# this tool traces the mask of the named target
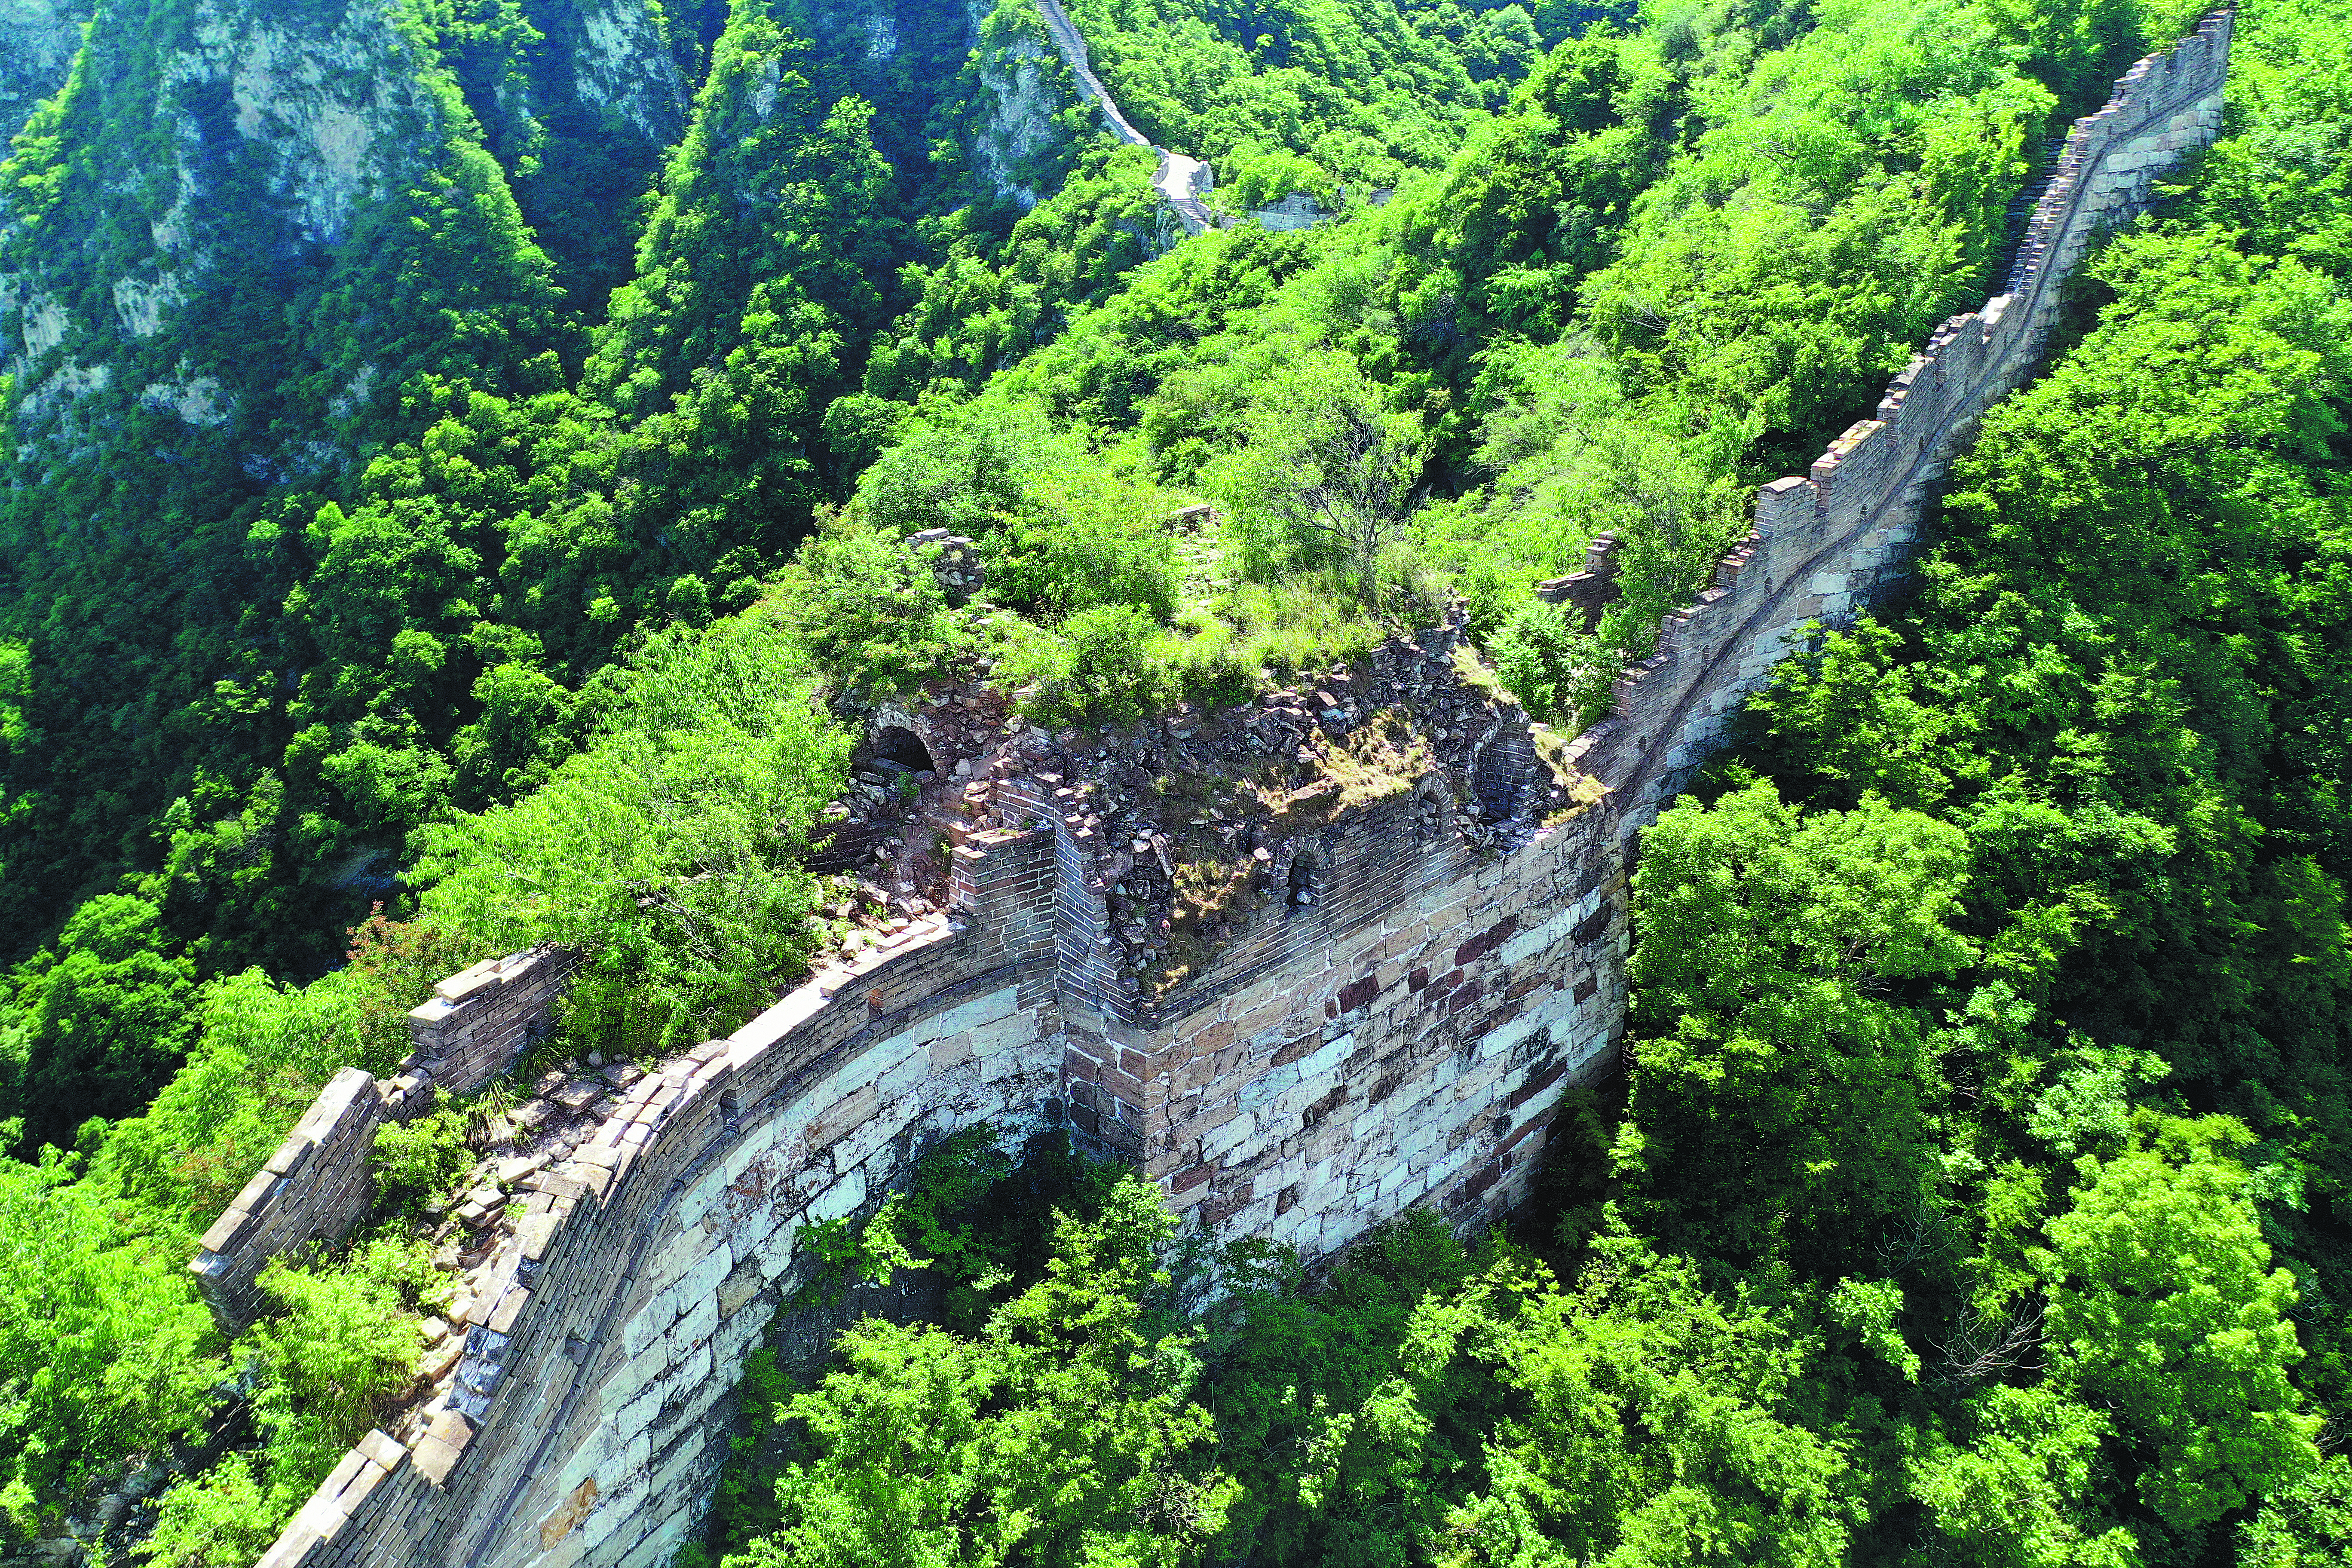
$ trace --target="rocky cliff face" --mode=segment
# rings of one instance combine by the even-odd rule
[[[1060,173],[1049,163],[1072,142],[1071,133],[1056,118],[1079,101],[1067,68],[1044,33],[1034,8],[1023,3],[1003,6],[992,16],[986,6],[974,0],[971,16],[979,45],[972,58],[981,91],[975,97],[976,116],[971,129],[972,163],[981,179],[999,200],[1012,201],[1026,211],[1051,191],[1045,176]]]
[[[81,28],[90,16],[89,0],[0,0],[0,117],[11,132],[23,123],[37,102],[59,89],[81,43]]]
[[[186,35],[161,60],[158,115],[172,120],[178,184],[173,211],[159,224],[156,245],[177,258],[187,256],[190,210],[203,164],[213,160],[206,135],[217,130],[198,107],[226,90],[226,118],[243,148],[258,156],[261,177],[297,243],[327,247],[350,237],[355,207],[365,197],[422,176],[446,131],[446,105],[430,89],[422,63],[383,10],[362,5],[258,18],[236,0],[201,0]]]
[[[301,6],[280,0],[198,0],[180,11],[102,4],[81,65],[62,94],[35,112],[10,189],[0,254],[20,439],[77,453],[144,410],[200,429],[268,420],[274,437],[239,455],[253,478],[277,478],[332,459],[332,428],[364,411],[380,379],[386,341],[401,337],[401,300],[351,292],[357,275],[398,265],[403,247],[452,241],[468,226],[493,227],[514,205],[495,165],[482,156],[473,116],[432,47],[430,31],[366,2]],[[530,279],[507,279],[526,297]]]
[[[488,128],[488,140],[534,230],[553,258],[572,310],[583,323],[596,321],[612,289],[625,281],[634,262],[641,197],[656,182],[664,157],[684,132],[692,95],[676,36],[656,0],[561,0],[534,7],[538,37],[513,43],[509,55],[468,51],[459,70],[469,103]]]
[[[619,118],[652,146],[667,147],[682,131],[689,94],[660,13],[645,0],[584,0],[568,14],[563,41],[569,49],[571,90],[580,102]]]
[[[67,49],[81,36],[68,0],[0,0],[0,46],[17,46],[20,70],[0,59],[0,93],[66,84],[30,114],[28,150],[0,195],[0,327],[15,381],[18,454],[43,461],[89,456],[144,418],[161,416],[165,445],[215,435],[247,484],[268,485],[329,474],[387,431],[369,426],[419,371],[498,388],[556,334],[592,324],[635,264],[639,199],[683,144],[694,43],[676,37],[656,0],[545,0],[496,37],[445,26],[401,0],[183,0],[170,6],[101,0],[76,68]],[[892,169],[896,201],[928,209],[975,195],[1027,208],[1058,184],[1084,110],[1031,5],[1012,0],[775,0],[774,21],[810,42],[803,70],[820,95],[871,102],[870,137]],[[968,175],[932,150],[961,142]]]
[[[1035,154],[1054,144],[1058,133],[1053,117],[1062,104],[1049,84],[1049,74],[1058,64],[1049,48],[1028,40],[1019,40],[983,54],[979,67],[980,79],[988,100],[973,142],[974,163],[994,194],[1026,209],[1035,206],[1042,193],[1020,178],[1019,172]]]

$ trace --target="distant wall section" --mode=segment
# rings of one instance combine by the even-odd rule
[[[1130,122],[1093,70],[1087,43],[1059,0],[1035,0],[1048,37],[1070,70],[1079,96],[1097,109],[1107,132],[1122,144],[1150,148],[1160,159],[1152,184],[1183,235],[1196,235],[1243,221],[1237,216],[1213,213],[1202,198],[1215,186],[1213,172],[1208,163],[1189,155],[1159,148]],[[1337,215],[1307,192],[1293,192],[1251,215],[1265,229],[1280,232],[1306,228]],[[1391,194],[1384,190],[1370,194],[1371,205],[1382,205]]]

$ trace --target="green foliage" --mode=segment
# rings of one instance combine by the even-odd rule
[[[2210,1524],[2253,1498],[2288,1486],[2316,1465],[2319,1416],[2303,1414],[2288,1371],[2303,1355],[2288,1315],[2297,1295],[2289,1271],[2273,1268],[2243,1167],[2221,1151],[2252,1140],[2235,1122],[2219,1119],[2158,1125],[2151,1146],[2079,1163],[2083,1185],[2073,1208],[2049,1222],[2050,1340],[2053,1377],[2092,1406],[2110,1411],[2119,1432],[2154,1454],[2139,1480],[2141,1497],[2163,1521],[2179,1531]]]
[[[1928,1019],[1883,997],[1892,983],[1955,972],[1973,954],[1948,923],[1957,912],[1969,846],[1957,828],[1867,797],[1854,811],[1799,814],[1760,782],[1708,807],[1680,801],[1646,835],[1635,887],[1635,916],[1646,934],[1630,972],[1640,998],[1633,1020],[1646,1034],[1627,1145],[1620,1148],[1645,1220],[1687,1246],[1703,1226],[1709,1249],[1736,1257],[1769,1250],[1784,1236],[1830,1255],[1910,1204],[1927,1179],[1927,1105],[1938,1074]]]
[[[421,1330],[406,1310],[415,1290],[441,1279],[415,1244],[382,1241],[365,1245],[340,1269],[307,1270],[274,1258],[263,1273],[260,1289],[280,1312],[254,1326],[245,1340],[260,1374],[255,1415],[279,1443],[289,1442],[320,1478],[374,1422],[387,1399],[406,1387],[423,1346]]]
[[[860,482],[856,505],[861,517],[887,533],[904,534],[936,529],[971,535],[984,533],[996,517],[1015,510],[1024,496],[1025,458],[1034,446],[1051,437],[1033,406],[1018,404],[955,419],[918,421],[899,433],[898,439],[877,459]]]
[[[32,957],[10,975],[17,1020],[5,1043],[6,1105],[26,1116],[25,1131],[33,1140],[64,1143],[70,1136],[70,1124],[88,1115],[118,1117],[134,1110],[171,1072],[194,1033],[194,963],[173,951],[154,903],[119,893],[92,899],[78,908],[57,936],[57,945]]]
[[[1038,1561],[1214,1562],[1242,1549],[1273,1564],[1539,1560],[1560,1550],[1631,1563],[1688,1561],[1682,1542],[1738,1542],[1743,1562],[1841,1562],[1861,1502],[1848,1449],[1793,1422],[1822,1342],[1784,1302],[1711,1297],[1688,1264],[1657,1258],[1621,1233],[1603,1246],[1607,1264],[1569,1290],[1525,1253],[1492,1246],[1474,1259],[1432,1215],[1417,1214],[1367,1238],[1316,1292],[1303,1291],[1296,1258],[1254,1243],[1213,1263],[1223,1291],[1186,1322],[1171,1310],[1198,1298],[1197,1247],[1175,1278],[1158,1268],[1173,1226],[1154,1189],[1129,1175],[1105,1190],[1098,1221],[1058,1217],[1041,1276],[965,1331],[866,1321],[843,1336],[833,1371],[776,1412],[803,1455],[781,1468],[774,1517],[755,1497],[724,1513],[716,1534],[737,1565],[809,1561],[997,1561],[1010,1549]],[[1002,1255],[987,1222],[957,1243]]]
[[[1100,144],[1080,147],[1076,164],[1050,194],[1018,217],[1000,237],[976,209],[963,208],[941,220],[938,232],[944,257],[933,265],[913,264],[902,276],[914,300],[874,345],[860,395],[886,407],[901,407],[929,391],[978,392],[989,377],[1053,339],[1074,311],[1115,297],[1131,269],[1152,257],[1166,217],[1150,182],[1157,162],[1146,149]],[[831,432],[835,413],[828,410],[828,440],[838,453],[852,450]],[[846,398],[835,405],[845,421],[856,412]]]
[[[1154,1189],[1131,1178],[1110,1190],[1098,1221],[1063,1220],[1045,1279],[997,1310],[976,1338],[868,1320],[843,1336],[840,1368],[777,1411],[803,1429],[812,1457],[785,1469],[776,1483],[780,1527],[727,1560],[731,1563],[1004,1563],[1173,1564],[1189,1561],[1222,1527],[1234,1488],[1209,1468],[1210,1415],[1191,1398],[1200,1368],[1187,1340],[1154,1323],[1146,1298],[1163,1280],[1155,1253],[1174,1228]]]
[[[847,527],[813,540],[778,577],[769,613],[792,633],[817,668],[845,690],[873,698],[908,691],[942,674],[971,641],[966,627],[950,608],[934,573],[908,546],[889,534]]]
[[[1354,363],[1335,356],[1319,356],[1289,369],[1255,400],[1233,468],[1211,481],[1228,498],[1234,513],[1230,528],[1244,571],[1262,579],[1325,567],[1350,574],[1367,600],[1374,593],[1376,567],[1384,548],[1403,535],[1412,492],[1427,452],[1415,419],[1390,413]]]
[[[1695,405],[1758,413],[1790,455],[1817,452],[1935,323],[1983,287],[2026,133],[2050,110],[2049,96],[2013,73],[1978,10],[1931,4],[1830,7],[1815,27],[1738,78],[1692,87],[1706,129],[1651,191],[1618,258],[1579,286],[1579,314],[1624,366],[1636,393],[1673,387]]]
[[[1744,884],[1740,840],[1717,833],[1729,865],[1669,870],[1655,857],[1691,853],[1696,820],[1755,809],[1760,771],[1803,810],[1775,832],[1863,815],[1934,824],[1958,851],[1938,920],[1952,955],[1834,1010],[1841,1027],[1897,1016],[1924,1045],[1891,1157],[1916,1194],[1846,1220],[1844,1246],[1790,1230],[1762,1250],[1801,1277],[1860,1266],[1900,1277],[1900,1311],[1847,1320],[1868,1343],[1890,1329],[1922,1363],[1919,1391],[1844,1407],[1903,1444],[1906,1492],[1947,1552],[1969,1562],[2039,1564],[2287,1560],[2333,1530],[2331,1479],[2313,1440],[2343,1394],[2343,1258],[2333,1215],[2345,1182],[2341,1020],[2348,989],[2340,885],[2347,869],[2333,735],[2346,670],[2334,630],[2343,568],[2341,280],[2246,238],[2248,161],[2313,130],[2311,99],[2279,96],[2258,68],[2244,124],[2210,156],[2217,180],[2178,217],[2108,247],[2073,352],[1993,414],[1960,461],[1915,605],[1840,635],[1777,671],[1712,810],[1679,806],[1647,840],[1636,891],[1643,933],[1634,1110],[1620,1144],[1628,1190],[1681,1204],[1728,1131],[1704,1112],[1749,1066],[1691,1050],[1692,1028],[1725,1006],[1778,1049],[1804,1038],[1762,989],[1718,990],[1750,974],[1738,916],[1698,887]],[[1748,1229],[1708,1223],[1669,1232],[1754,1279]],[[2262,61],[2312,19],[2290,5],[2244,18],[2250,58]],[[1836,878],[1842,895],[1899,870],[1904,857],[1884,844]],[[1815,879],[1785,862],[1772,889],[1802,903]],[[1842,956],[1814,948],[1805,982],[1834,977]],[[1811,1159],[1828,1140],[1782,1131]],[[1792,938],[1811,916],[1773,917]]]
[[[113,1125],[97,1159],[98,1173],[149,1214],[199,1234],[265,1162],[329,1079],[346,1065],[388,1076],[411,1047],[404,1014],[428,993],[432,981],[447,973],[448,944],[379,921],[357,931],[349,965],[305,987],[283,986],[254,969],[212,982],[195,1004],[195,1042],[185,1062],[143,1113]]]
[[[551,942],[582,953],[586,973],[567,997],[565,1024],[579,1044],[622,1054],[726,1034],[772,999],[774,981],[804,962],[817,884],[800,860],[811,825],[845,782],[849,741],[818,709],[801,646],[773,619],[757,615],[656,638],[634,660],[621,700],[588,748],[565,762],[542,788],[520,801],[429,829],[417,871],[426,916],[484,952],[508,952]]]
[[[285,1521],[412,1381],[424,1340],[414,1308],[417,1292],[441,1279],[420,1249],[394,1239],[362,1245],[341,1267],[306,1269],[275,1258],[264,1268],[258,1285],[278,1312],[254,1326],[239,1342],[253,1376],[252,1415],[268,1439],[262,1459],[238,1454],[201,1476],[175,1483],[160,1500],[160,1519],[149,1546],[151,1560],[172,1568],[227,1568],[267,1550]]]
[[[1169,639],[1145,611],[1125,605],[1106,605],[1072,616],[1056,633],[1033,633],[1014,647],[999,665],[999,678],[1019,689],[1021,711],[1045,724],[1101,727],[1129,721],[1160,709],[1173,695],[1160,649]]]
[[[741,1430],[730,1436],[730,1460],[722,1471],[711,1510],[710,1543],[690,1542],[680,1548],[670,1568],[709,1568],[721,1555],[765,1534],[782,1521],[775,1500],[772,1468],[760,1463],[762,1447],[773,1442],[779,1410],[799,1389],[793,1378],[779,1366],[774,1352],[763,1347],[752,1351],[747,1357],[735,1391]]]
[[[2108,1418],[2049,1387],[1995,1384],[1964,1401],[1947,1426],[1939,1418],[1906,1436],[1907,1488],[1948,1548],[1990,1568],[2053,1568],[2061,1564],[2130,1564],[2141,1560],[2130,1529],[2109,1521],[2101,1507],[2100,1443],[2112,1430]]]
[[[2232,131],[2200,160],[2197,207],[2208,218],[2245,234],[2252,254],[2292,258],[2336,278],[2352,271],[2352,177],[2342,160],[2326,154],[2347,113],[2346,96],[2352,76],[2348,44],[2322,0],[2269,0],[2259,15],[2242,20],[2233,41],[2229,94],[2242,110]]]
[[[970,1222],[981,1204],[1012,1172],[1013,1161],[1000,1147],[993,1129],[981,1122],[944,1140],[919,1161],[914,1180],[907,1192],[889,1196],[865,1229],[868,1253],[888,1251],[890,1265],[863,1269],[872,1282],[887,1283],[889,1267],[935,1268],[961,1289],[980,1297],[1011,1279],[1011,1257],[1002,1238],[975,1232]]]
[[[2332,1456],[2295,1484],[2273,1491],[2259,1514],[2240,1527],[2239,1561],[2248,1568],[2310,1568],[2341,1560],[2352,1547],[2352,1460],[2340,1454]]]
[[[984,541],[983,554],[990,596],[1000,603],[1047,619],[1108,607],[1131,607],[1161,621],[1175,614],[1178,582],[1174,546],[1163,525],[1166,506],[1156,493],[1092,466],[1069,468],[1034,483],[1020,513],[1003,521]]]
[[[1595,637],[1573,629],[1565,606],[1531,599],[1517,609],[1486,645],[1498,676],[1535,719],[1581,721],[1604,706],[1620,664]]]
[[[125,1224],[123,1212],[72,1181],[71,1165],[52,1158],[37,1166],[0,1159],[0,1223],[10,1241],[0,1283],[0,1432],[6,1458],[0,1461],[0,1525],[14,1542],[49,1532],[39,1526],[68,1495],[122,1457],[192,1435],[210,1405],[210,1388],[225,1373],[210,1317],[184,1281],[185,1233],[143,1234]]]
[[[431,1114],[402,1122],[386,1122],[377,1129],[371,1163],[378,1207],[404,1213],[415,1211],[448,1196],[475,1161],[467,1142],[466,1115],[446,1106]]]
[[[867,134],[871,106],[852,97],[832,101],[812,79],[814,47],[755,5],[738,4],[716,44],[686,135],[671,153],[658,199],[639,246],[636,276],[612,297],[610,322],[589,369],[587,383],[629,412],[649,413],[688,386],[694,372],[728,363],[754,342],[761,328],[785,324],[825,333],[880,313],[877,286],[891,271],[879,209],[891,174]]]
[[[1440,1324],[1449,1316],[1504,1387],[1519,1396],[1524,1413],[1501,1421],[1486,1456],[1491,1480],[1448,1516],[1449,1563],[1525,1560],[1530,1553],[1559,1550],[1632,1562],[1705,1561],[1720,1553],[1756,1563],[1828,1565],[1844,1561],[1856,1502],[1851,1460],[1840,1442],[1786,1418],[1811,1347],[1784,1315],[1750,1300],[1727,1305],[1706,1296],[1688,1265],[1650,1258],[1621,1243],[1579,1296],[1547,1289],[1544,1276],[1496,1268],[1449,1313],[1423,1310]]]
[[[1177,581],[1173,545],[1162,525],[1170,505],[1157,487],[1134,473],[1131,458],[1090,450],[1079,433],[1055,431],[1033,405],[1018,402],[971,408],[951,418],[915,420],[865,475],[855,502],[856,517],[891,534],[941,529],[976,538],[982,552],[990,598],[1045,621],[1102,605],[1132,605],[1163,620],[1174,613]]]

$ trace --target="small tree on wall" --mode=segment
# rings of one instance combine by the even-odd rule
[[[1255,405],[1246,445],[1228,477],[1244,571],[1263,578],[1298,569],[1336,568],[1348,573],[1365,599],[1373,597],[1381,552],[1402,536],[1429,446],[1416,417],[1390,411],[1351,361],[1320,354],[1282,377]]]

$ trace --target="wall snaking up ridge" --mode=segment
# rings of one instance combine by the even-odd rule
[[[1059,0],[1035,0],[1049,37],[1071,72],[1082,98],[1096,106],[1109,134],[1124,144],[1150,148],[1160,159],[1152,184],[1185,235],[1198,235],[1220,226],[1221,220],[1200,198],[1213,187],[1213,174],[1209,164],[1189,155],[1157,147],[1130,122],[1092,69],[1087,44]],[[1255,215],[1265,227],[1278,229],[1301,228],[1327,216],[1305,193],[1294,193],[1281,202]],[[1221,221],[1227,226],[1239,220],[1228,216]]]
[[[1570,761],[1612,785],[1630,820],[1644,824],[1720,740],[1726,721],[1811,621],[1842,622],[1898,574],[1916,532],[1927,493],[1987,409],[2020,384],[2040,354],[2060,307],[2060,285],[2100,234],[2145,210],[2156,177],[2219,133],[2234,10],[2223,7],[2171,49],[2135,64],[2104,108],[2074,123],[2052,181],[2036,205],[2003,293],[1946,322],[1886,391],[1872,417],[1853,424],[1801,475],[1761,487],[1752,532],[1719,563],[1714,582],[1696,603],[1666,616],[1656,653],[1617,681],[1613,713],[1571,746]]]
[[[984,1120],[1011,1131],[1054,1123],[1143,1166],[1192,1225],[1327,1255],[1412,1206],[1430,1205],[1466,1229],[1492,1218],[1527,1193],[1561,1094],[1615,1068],[1625,1010],[1628,848],[1719,740],[1727,718],[1811,623],[1842,623],[1899,576],[1930,486],[1989,407],[2023,379],[2057,315],[2059,283],[2100,232],[2144,208],[2154,180],[2218,130],[2232,20],[2227,9],[2123,78],[2110,104],[2076,123],[2003,294],[1942,326],[1880,403],[1801,475],[1762,487],[1753,529],[1696,603],[1666,617],[1654,656],[1622,673],[1612,715],[1544,762],[1522,711],[1493,693],[1454,625],[1440,626],[1244,708],[1179,711],[1115,737],[1035,731],[974,692],[936,691],[873,722],[933,764],[911,773],[954,849],[946,914],[915,911],[874,947],[839,956],[741,1031],[580,1099],[578,1136],[512,1163],[469,1232],[456,1339],[431,1369],[430,1398],[347,1456],[263,1560],[264,1568],[464,1563],[470,1568],[658,1568],[696,1527],[727,1449],[728,1393],[776,1306],[809,1269],[799,1227],[870,1212],[933,1139]],[[384,1084],[344,1073],[209,1237],[196,1268],[225,1321],[248,1310],[251,1277],[272,1250],[346,1227],[366,1206],[365,1154],[376,1121],[427,1094],[439,1068]],[[508,987],[462,976],[419,1023],[457,1079],[498,1070],[560,981],[560,963],[525,955]],[[1315,775],[1248,817],[1208,809],[1165,833],[1132,815],[1153,776],[1198,779],[1295,756]],[[1216,874],[1231,899],[1176,952],[1158,914],[1180,872]],[[1614,567],[1605,544],[1547,595],[1597,614]],[[1385,773],[1348,748],[1406,714],[1412,740]]]

